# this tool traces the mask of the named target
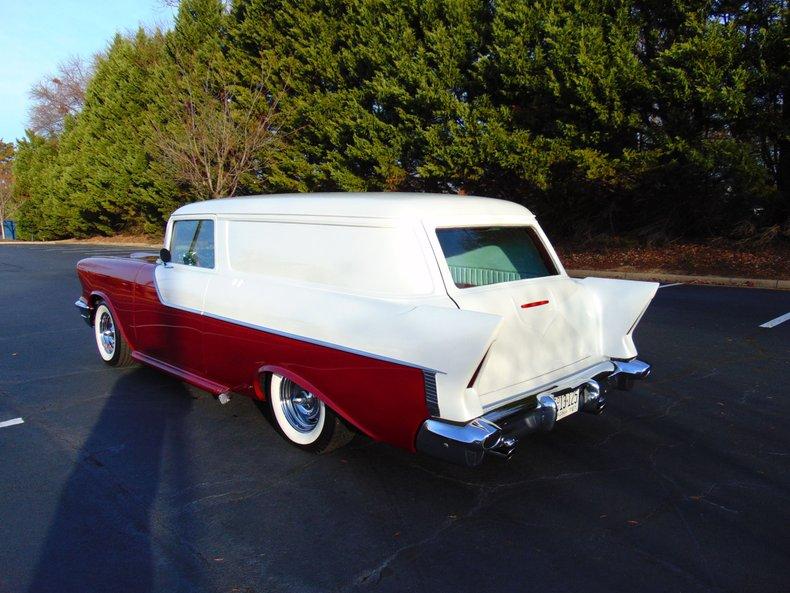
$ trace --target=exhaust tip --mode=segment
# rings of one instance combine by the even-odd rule
[[[593,414],[600,415],[606,407],[605,391],[599,383],[593,379],[584,384],[583,395],[584,400],[582,406],[582,411]]]
[[[518,443],[518,439],[514,436],[504,437],[500,436],[494,444],[495,445],[485,448],[486,453],[504,459],[510,459],[512,456]]]

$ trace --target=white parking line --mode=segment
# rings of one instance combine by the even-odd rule
[[[785,314],[760,325],[759,327],[764,328],[772,328],[790,319],[790,312]]]
[[[24,423],[24,422],[23,418],[19,417],[13,419],[1,422],[0,423],[0,428],[2,428],[20,424]]]
[[[682,282],[677,282],[679,283],[666,284],[660,285],[659,288],[664,288],[682,285],[685,284]]]

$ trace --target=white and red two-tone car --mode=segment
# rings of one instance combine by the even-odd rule
[[[651,366],[637,359],[632,333],[656,291],[657,283],[569,277],[534,216],[519,204],[494,199],[440,195],[387,193],[286,195],[213,200],[183,206],[170,217],[161,256],[91,257],[76,265],[83,292],[75,306],[94,329],[99,355],[111,366],[137,361],[154,366],[225,400],[234,392],[267,401],[276,427],[294,445],[320,452],[347,442],[353,427],[374,439],[474,467],[488,454],[509,457],[524,434],[552,429],[555,422],[579,410],[600,414],[609,387],[630,388],[634,379],[647,377]]]

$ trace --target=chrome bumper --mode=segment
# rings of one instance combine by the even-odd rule
[[[90,307],[85,300],[84,297],[80,297],[74,304],[76,308],[80,315],[86,323],[90,326],[92,325],[92,312]]]
[[[433,418],[426,420],[418,432],[416,446],[418,451],[455,463],[472,467],[482,464],[486,455],[507,458],[511,456],[521,438],[531,433],[551,431],[557,420],[557,405],[552,394],[544,393],[522,399],[491,411],[465,424],[460,424]],[[612,370],[599,374],[585,382],[580,393],[579,410],[594,414],[602,413],[606,404],[606,394],[612,386],[618,389],[630,389],[635,379],[645,379],[650,373],[652,365],[636,359],[629,361],[612,361]]]

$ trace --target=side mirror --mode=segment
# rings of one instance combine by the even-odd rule
[[[161,248],[159,256],[161,261],[166,264],[170,262],[172,258],[170,251],[166,248]]]

